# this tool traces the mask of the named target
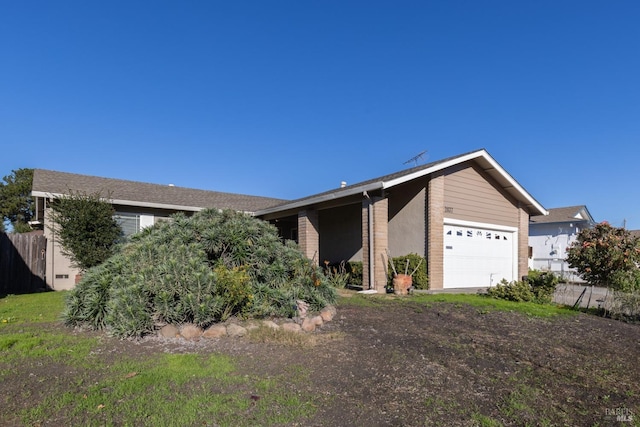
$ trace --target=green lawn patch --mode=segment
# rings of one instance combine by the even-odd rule
[[[45,292],[41,293],[20,295],[8,295],[0,298],[0,328],[9,324],[22,323],[27,322],[34,323],[51,322],[59,320],[62,311],[64,307],[66,292]]]

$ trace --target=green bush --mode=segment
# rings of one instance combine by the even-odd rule
[[[496,286],[488,289],[487,293],[490,297],[518,302],[536,302],[542,304],[551,302],[557,285],[560,279],[554,274],[550,272],[543,272],[536,270],[530,270],[526,280],[509,282],[504,279]]]
[[[609,310],[612,318],[631,323],[640,323],[640,291],[636,290],[629,292],[613,291],[613,302]]]
[[[340,289],[346,288],[348,286],[350,279],[350,274],[347,270],[347,265],[345,261],[343,261],[338,264],[331,265],[328,261],[324,261],[324,273],[332,287]]]
[[[426,261],[424,257],[414,253],[411,253],[407,255],[393,258],[391,260],[398,274],[410,274],[414,272],[412,279],[412,284],[415,289],[429,289]],[[394,269],[387,265],[388,273],[388,288],[394,288],[392,283],[394,274],[393,270]]]
[[[529,284],[534,297],[534,301],[541,303],[549,303],[552,301],[557,285],[560,280],[558,276],[551,272],[544,272],[537,270],[530,270],[526,280]]]
[[[625,293],[632,293],[640,290],[640,269],[636,268],[635,269],[625,270],[617,270],[612,272],[609,277],[609,283],[612,289]]]
[[[509,282],[505,279],[503,279],[494,287],[492,287],[487,290],[487,294],[491,297],[495,298],[518,302],[529,302],[535,300],[535,296],[529,284],[525,281],[517,281]]]
[[[349,274],[349,282],[348,286],[358,288],[362,288],[363,284],[363,263],[360,261],[351,261],[347,263],[347,270]]]
[[[101,197],[100,193],[88,194],[70,191],[70,194],[55,198],[51,202],[53,227],[62,248],[62,253],[71,260],[72,265],[83,271],[100,264],[114,254],[117,246],[122,237],[122,229],[114,218],[115,211],[112,205]]]
[[[189,322],[205,327],[233,316],[250,317],[279,316],[292,316],[295,312],[295,300],[305,300],[314,311],[336,301],[336,293],[320,269],[302,254],[293,242],[283,243],[278,236],[276,228],[265,222],[246,215],[230,211],[205,210],[190,217],[181,214],[175,215],[171,221],[157,224],[133,236],[117,253],[102,264],[87,271],[82,280],[68,295],[64,319],[68,325],[86,325],[96,329],[105,328],[120,337],[141,336],[152,331],[163,322],[177,324]]]

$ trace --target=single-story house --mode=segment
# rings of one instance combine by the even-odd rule
[[[62,254],[51,228],[47,226],[49,215],[48,201],[73,191],[91,194],[99,193],[110,200],[126,233],[130,234],[164,219],[176,212],[194,212],[206,208],[227,208],[249,213],[276,225],[283,238],[296,240],[306,256],[319,262],[362,261],[364,288],[385,293],[388,257],[416,253],[426,258],[430,289],[482,287],[496,285],[501,279],[516,280],[528,273],[529,216],[546,215],[547,211],[502,167],[485,150],[481,149],[348,186],[344,185],[332,190],[291,201],[262,197],[208,191],[35,169],[32,195],[36,200],[36,221],[42,224],[48,239],[47,262],[47,284],[54,289],[68,289],[74,286],[76,271]]]
[[[192,213],[207,208],[231,209],[252,214],[258,210],[282,203],[281,199],[193,189],[168,185],[162,185],[83,175],[39,169],[35,169],[33,174],[32,195],[35,201],[35,219],[32,223],[43,228],[47,240],[46,263],[46,285],[55,290],[71,289],[75,284],[75,276],[80,272],[71,266],[69,259],[64,256],[49,223],[50,214],[49,201],[53,198],[68,195],[70,191],[88,194],[99,194],[112,203],[116,212],[116,217],[123,229],[125,235],[130,235],[167,218],[177,212]]]
[[[305,255],[320,262],[363,261],[363,288],[385,293],[388,253],[393,257],[416,253],[426,258],[430,289],[485,287],[497,284],[501,279],[516,280],[528,273],[529,216],[546,215],[547,211],[485,150],[481,149],[377,178],[257,210],[255,215],[276,225],[283,237],[296,239]]]
[[[596,223],[585,205],[564,207],[548,209],[549,215],[535,215],[530,217],[529,232],[529,244],[531,248],[530,268],[534,269],[554,272],[570,282],[582,281],[573,269],[571,269],[565,259],[567,255],[566,250],[576,239],[581,230],[593,227]]]

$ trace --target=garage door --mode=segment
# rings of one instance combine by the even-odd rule
[[[496,285],[501,279],[514,280],[516,268],[514,261],[517,248],[515,231],[502,229],[453,225],[444,225],[444,288],[485,287]]]

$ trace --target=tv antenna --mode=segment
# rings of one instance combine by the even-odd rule
[[[427,153],[427,150],[424,150],[415,156],[404,162],[403,164],[408,164],[412,162],[414,162],[416,167],[418,165],[418,161],[421,160],[423,160],[423,156]]]

